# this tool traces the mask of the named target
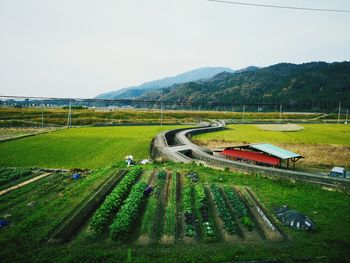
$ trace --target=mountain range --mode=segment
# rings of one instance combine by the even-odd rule
[[[169,77],[144,83],[140,85],[124,88],[117,90],[101,94],[96,96],[95,98],[106,99],[130,99],[138,97],[150,91],[158,90],[164,88],[169,87],[175,84],[180,84],[188,82],[202,80],[210,78],[219,73],[224,72],[234,72],[232,69],[223,67],[205,67],[196,69],[177,75],[173,77]]]
[[[282,63],[262,68],[250,67],[241,71],[231,72],[223,72],[216,75],[209,79],[178,84],[158,90],[150,91],[137,98],[141,100],[151,100],[167,102],[197,103],[208,104],[212,103],[219,104],[280,104],[289,105],[291,110],[298,105],[303,105],[304,109],[315,107],[328,109],[336,107],[340,101],[344,105],[350,106],[350,62],[336,62],[332,63],[320,62],[312,62],[301,64]]]

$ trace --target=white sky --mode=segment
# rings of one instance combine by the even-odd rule
[[[222,66],[238,69],[251,65],[266,66],[281,62],[301,63],[312,61],[324,61],[328,62],[350,60],[350,13],[332,13],[260,8],[216,3],[205,0],[38,0],[0,0],[0,95],[54,96],[59,97],[92,97],[98,94],[156,79],[174,75],[196,68],[206,66]],[[350,0],[240,0],[254,3],[339,9],[350,9]]]

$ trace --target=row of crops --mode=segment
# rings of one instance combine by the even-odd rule
[[[230,235],[239,235],[242,227],[251,232],[255,227],[253,217],[238,191],[233,188],[222,188],[215,184],[208,186],[202,184],[197,176],[183,176],[178,172],[162,170],[154,170],[141,176],[142,170],[139,166],[129,172],[106,198],[90,219],[90,229],[96,234],[108,233],[112,240],[125,240],[131,237],[141,243],[148,239],[147,244],[161,242],[164,238],[173,242],[186,238],[197,240],[211,241],[219,240],[223,230]],[[182,225],[179,230],[178,224]]]
[[[97,210],[94,214],[90,222],[91,229],[97,233],[101,233],[106,226],[109,220],[121,206],[125,198],[126,198],[135,182],[140,175],[142,171],[141,167],[137,167],[129,172],[115,188],[106,198],[102,204]]]

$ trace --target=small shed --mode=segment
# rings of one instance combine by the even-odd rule
[[[281,148],[267,143],[261,144],[255,144],[243,145],[239,146],[227,147],[219,153],[227,158],[238,161],[243,161],[250,162],[254,164],[264,165],[276,167],[281,167],[283,160],[287,168],[289,168],[290,160],[293,164],[293,170],[295,166],[295,162],[304,157],[300,155]]]

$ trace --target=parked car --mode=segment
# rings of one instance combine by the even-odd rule
[[[346,178],[346,171],[344,167],[333,167],[329,174],[329,176],[336,177]]]

